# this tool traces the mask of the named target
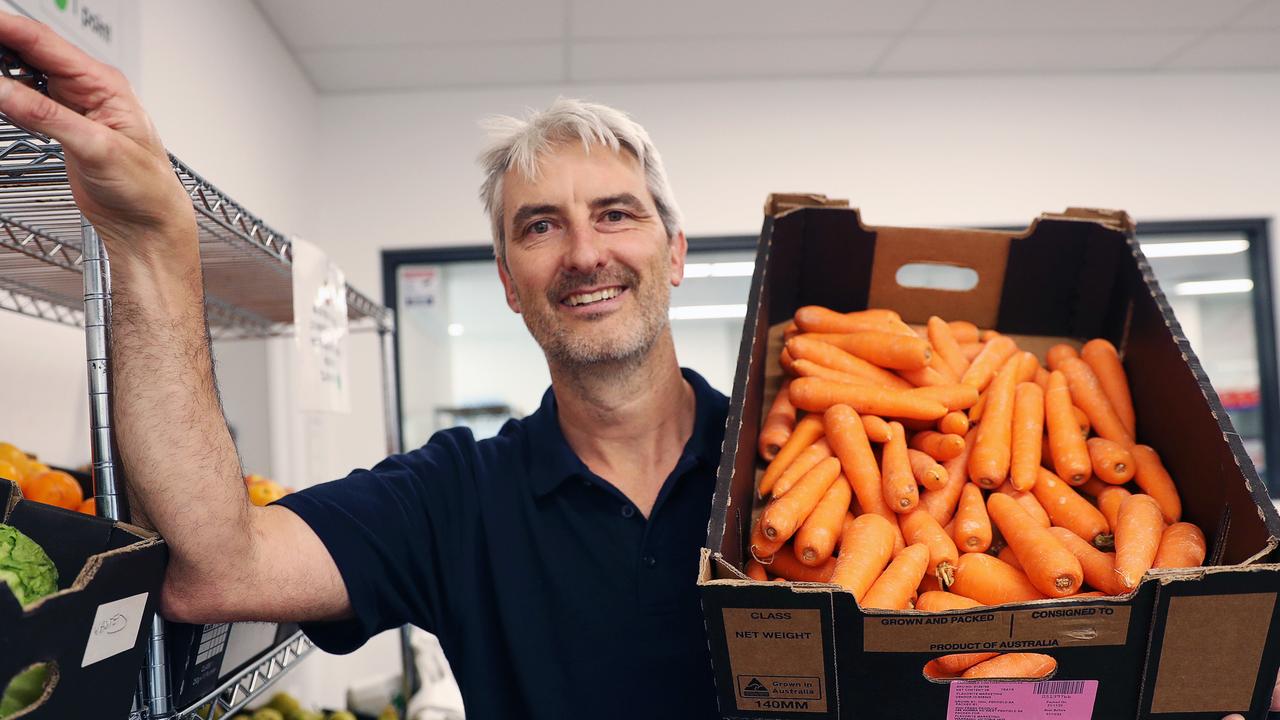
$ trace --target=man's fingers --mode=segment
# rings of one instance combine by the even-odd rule
[[[79,114],[34,90],[12,80],[0,79],[0,112],[22,126],[57,139],[66,148],[73,153],[93,157],[103,144],[111,130]]]
[[[1274,712],[1280,711],[1280,673],[1278,673],[1276,685],[1273,687],[1273,691],[1270,710]]]
[[[28,18],[0,11],[0,44],[15,52],[34,68],[48,75],[65,76],[83,74],[87,68],[98,69],[103,65],[75,46],[65,40],[43,24]]]

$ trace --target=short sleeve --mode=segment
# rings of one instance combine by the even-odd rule
[[[467,535],[467,526],[475,524],[474,505],[465,495],[475,484],[469,481],[475,470],[475,440],[469,430],[460,428],[436,433],[425,446],[409,453],[389,457],[371,469],[354,471],[346,478],[307,488],[276,501],[302,518],[318,536],[337,565],[355,613],[352,619],[302,624],[304,633],[324,651],[339,654],[352,652],[377,633],[408,623],[432,631],[441,614],[448,559],[458,557],[457,539]]]

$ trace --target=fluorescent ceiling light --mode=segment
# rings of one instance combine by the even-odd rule
[[[749,277],[753,274],[755,265],[753,261],[740,262],[689,263],[685,265],[684,278],[731,277]]]
[[[674,320],[725,319],[739,319],[745,317],[746,311],[746,304],[731,304],[729,305],[703,305],[672,307],[669,310],[669,319]]]
[[[1239,239],[1229,240],[1174,242],[1144,242],[1140,245],[1143,252],[1148,258],[1162,258],[1237,254],[1247,251],[1250,246],[1249,240]]]
[[[452,323],[448,325],[447,331],[450,336],[455,337],[461,336],[464,332],[464,325],[457,323]]]
[[[1175,294],[1185,296],[1244,293],[1252,291],[1253,287],[1253,280],[1246,278],[1230,279],[1203,281],[1193,281],[1177,283],[1174,289]]]

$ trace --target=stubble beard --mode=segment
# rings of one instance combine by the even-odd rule
[[[664,281],[670,251],[659,256],[642,277],[629,268],[604,269],[588,274],[561,275],[546,294],[545,304],[521,302],[525,324],[551,364],[578,372],[618,372],[640,365],[669,323],[670,286]],[[603,285],[622,285],[635,297],[625,300],[635,304],[636,311],[623,310],[597,320],[585,318],[569,324],[556,316],[559,300],[577,289]],[[617,317],[628,313],[635,317]]]

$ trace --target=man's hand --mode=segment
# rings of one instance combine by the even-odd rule
[[[121,72],[86,55],[42,24],[22,17],[0,12],[0,43],[19,55],[28,65],[48,75],[48,97],[15,81],[0,78],[0,111],[19,124],[58,140],[64,149],[71,186],[78,206],[115,253],[137,254],[151,263],[178,252],[180,263],[198,262],[192,203],[174,174],[159,135]]]

